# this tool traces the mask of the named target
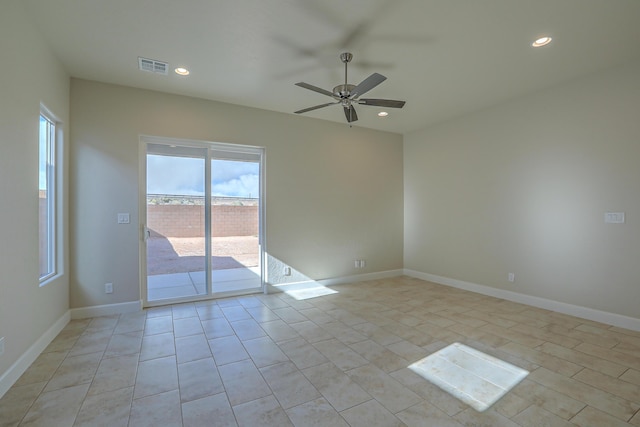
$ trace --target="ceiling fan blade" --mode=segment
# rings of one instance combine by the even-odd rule
[[[334,97],[333,93],[324,89],[317,87],[307,83],[301,82],[294,84],[297,86],[311,90],[331,97]]]
[[[347,121],[350,123],[358,120],[358,117],[355,109],[353,105],[348,106],[350,107],[344,107],[344,110]]]
[[[327,103],[311,107],[296,111],[293,113],[299,114],[314,110],[339,103],[340,102],[330,102],[332,103]]]
[[[405,105],[405,101],[394,100],[382,99],[359,99],[358,104],[364,105],[375,106],[379,106],[393,108],[401,108]]]
[[[362,95],[375,87],[384,81],[386,77],[378,73],[374,73],[368,77],[364,80],[358,85],[350,92],[350,98],[354,99],[361,95]]]

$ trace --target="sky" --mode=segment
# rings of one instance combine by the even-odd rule
[[[204,196],[204,159],[155,155],[147,155],[147,193],[152,194],[192,195]],[[225,160],[212,160],[212,178],[211,187],[213,196],[259,198],[259,164],[254,162],[231,161]]]
[[[39,190],[47,190],[47,176],[48,154],[47,150],[48,132],[48,122],[41,114],[39,125]]]

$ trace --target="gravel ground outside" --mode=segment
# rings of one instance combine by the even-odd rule
[[[199,271],[205,271],[205,253],[204,238],[151,237],[147,242],[147,275],[155,275]],[[216,270],[258,266],[258,236],[234,236],[230,237],[212,237],[212,269]]]

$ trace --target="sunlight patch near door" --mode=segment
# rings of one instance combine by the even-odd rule
[[[487,409],[527,376],[529,372],[506,362],[459,343],[454,343],[410,365],[409,369],[421,376],[480,412]]]
[[[303,300],[310,299],[322,296],[338,293],[339,292],[329,288],[312,281],[313,282],[305,282],[303,286],[296,289],[292,289],[290,288],[283,291],[297,300]]]
[[[310,279],[304,281],[288,283],[273,285],[274,288],[292,297],[297,300],[304,300],[338,293],[338,291],[332,289],[316,281]]]

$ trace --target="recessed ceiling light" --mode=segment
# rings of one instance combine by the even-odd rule
[[[183,76],[186,76],[190,74],[190,71],[187,69],[183,67],[179,67],[174,70],[176,74]]]
[[[378,113],[379,118],[380,117],[384,117],[388,116],[388,112],[384,111],[382,111]]]
[[[537,39],[530,45],[533,47],[541,47],[549,44],[552,40],[552,38],[548,36],[544,36]]]

